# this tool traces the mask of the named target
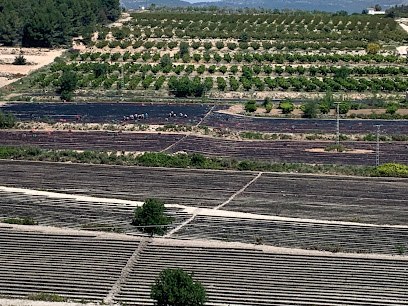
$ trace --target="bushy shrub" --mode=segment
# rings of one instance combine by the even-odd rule
[[[5,129],[14,127],[15,123],[16,123],[16,119],[14,115],[10,113],[4,114],[0,109],[0,129]]]
[[[26,58],[22,55],[18,55],[20,56],[16,56],[13,62],[13,65],[26,65],[27,63]]]
[[[387,105],[386,112],[388,114],[394,115],[397,112],[398,108],[398,104],[396,103],[390,103]]]
[[[250,100],[246,102],[245,107],[245,111],[250,112],[255,112],[257,110],[256,101],[254,100]]]
[[[388,164],[383,164],[377,167],[375,171],[375,175],[379,176],[390,177],[408,177],[408,166],[400,164],[392,163],[386,163]]]
[[[283,100],[279,105],[279,107],[282,111],[283,114],[287,114],[291,113],[294,109],[294,103],[289,100]]]

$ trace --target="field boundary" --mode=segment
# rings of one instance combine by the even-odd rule
[[[150,238],[143,238],[140,242],[137,248],[128,260],[126,264],[123,268],[119,277],[115,283],[112,287],[108,294],[103,301],[107,304],[111,304],[114,300],[116,296],[120,293],[122,286],[127,280],[133,268],[137,263],[139,256],[142,251],[152,239]]]
[[[259,172],[258,175],[249,182],[239,190],[231,196],[231,197],[221,204],[212,209],[214,210],[218,210],[222,208],[226,205],[230,203],[235,197],[239,195],[246,190],[246,189],[260,178],[264,172]]]

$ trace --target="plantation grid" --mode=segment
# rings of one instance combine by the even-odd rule
[[[341,119],[339,126],[344,152],[324,151],[335,143],[336,121],[320,109],[322,119],[261,117],[259,112],[251,116],[234,113],[229,103],[251,99],[262,100],[268,96],[274,104],[283,97],[296,99],[301,105],[318,95],[343,99],[360,107],[386,108],[388,99],[397,100],[399,108],[408,108],[403,98],[408,88],[407,58],[398,56],[395,48],[405,44],[408,36],[397,20],[380,16],[334,14],[322,12],[283,11],[279,13],[259,10],[256,14],[221,10],[202,13],[174,8],[168,12],[158,9],[125,12],[117,23],[101,26],[80,51],[75,46],[48,66],[29,75],[13,85],[20,96],[12,95],[0,107],[1,111],[14,114],[19,122],[13,129],[0,131],[0,258],[0,296],[5,299],[26,298],[30,294],[56,294],[74,301],[124,305],[154,305],[149,293],[154,280],[164,268],[182,268],[205,286],[209,305],[408,305],[408,221],[408,178],[342,176],[338,175],[264,172],[243,169],[272,169],[243,167],[257,162],[280,163],[300,163],[290,171],[304,172],[307,166],[313,165],[322,172],[326,165],[347,166],[367,170],[376,163],[376,125],[381,125],[380,162],[408,165],[408,120]],[[222,158],[226,164],[239,161],[240,171],[135,166],[136,161],[128,165],[89,164],[93,151],[104,151],[108,157],[124,157],[151,152],[167,154],[193,154],[197,158]],[[134,212],[148,197],[166,201],[166,211],[174,220],[163,237],[149,237],[131,224]],[[62,79],[71,72],[77,82],[74,95],[78,102],[52,102],[61,92]],[[30,226],[2,223],[13,218],[31,218],[38,224]],[[395,116],[364,113],[361,118],[407,118],[403,111]],[[27,153],[11,158],[6,154],[10,147],[26,147]],[[56,151],[52,162],[35,153],[38,148]],[[78,153],[74,164],[68,153]]]

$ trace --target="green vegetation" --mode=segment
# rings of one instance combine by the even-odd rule
[[[50,47],[64,45],[70,45],[72,37],[82,35],[85,41],[90,39],[91,35],[94,30],[97,23],[102,22],[115,21],[120,15],[119,0],[41,0],[32,0],[28,1],[20,0],[8,0],[3,3],[0,12],[0,43],[9,46],[42,47]]]
[[[151,298],[155,301],[155,305],[160,306],[203,306],[207,300],[207,296],[205,288],[201,283],[193,279],[193,275],[186,272],[181,269],[164,269],[159,274],[151,288]]]
[[[282,111],[283,114],[290,114],[294,109],[294,105],[292,101],[288,99],[286,99],[281,102],[280,101],[279,107]]]
[[[10,224],[27,225],[38,225],[38,221],[37,223],[33,218],[28,217],[30,218],[22,218],[24,219],[18,218],[11,218],[5,219],[0,222]]]
[[[315,118],[317,117],[318,105],[315,101],[310,101],[312,102],[309,102],[302,107],[303,115],[306,118]]]
[[[377,171],[375,167],[357,166],[319,165],[288,163],[271,163],[259,161],[253,161],[245,160],[241,161],[234,159],[214,157],[205,157],[198,154],[175,154],[153,153],[146,153],[137,156],[125,155],[117,155],[116,152],[112,153],[107,152],[91,151],[78,152],[66,150],[46,150],[30,147],[4,147],[0,146],[0,158],[6,159],[29,160],[35,160],[61,162],[68,162],[117,165],[182,168],[219,169],[262,171],[281,172],[312,173],[321,173],[343,175],[374,176],[382,176],[382,173]]]
[[[31,294],[27,296],[27,299],[32,300],[38,301],[57,302],[66,302],[68,299],[65,297],[61,296],[57,294],[45,293],[39,293],[37,294]]]
[[[76,73],[68,70],[69,71],[64,71],[58,83],[59,83],[59,87],[57,91],[61,96],[61,100],[71,101],[73,92],[77,86],[78,78]]]
[[[394,163],[388,163],[386,164],[381,165],[376,169],[375,173],[377,176],[388,177],[408,177],[408,166]]]
[[[254,100],[250,100],[245,103],[245,111],[248,112],[255,112],[257,110],[256,101]]]
[[[15,126],[16,120],[15,116],[13,114],[9,113],[5,114],[0,110],[0,129],[5,129],[12,128]]]
[[[86,230],[92,230],[106,232],[122,233],[125,232],[121,229],[113,225],[96,223],[97,224],[94,223],[90,224],[85,224],[81,226],[81,229]]]
[[[20,56],[16,56],[13,62],[13,65],[25,65],[27,64],[27,60],[26,59],[23,55],[18,55]]]
[[[406,252],[406,248],[402,245],[396,245],[395,247],[398,254],[400,255],[404,255]]]
[[[165,215],[165,209],[164,202],[156,199],[149,199],[151,198],[145,200],[143,206],[135,208],[135,214],[131,224],[138,227],[138,229],[142,232],[150,234],[152,236],[155,234],[159,235],[163,235],[167,230],[167,225],[172,222],[173,218],[169,217]]]

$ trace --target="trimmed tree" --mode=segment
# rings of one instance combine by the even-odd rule
[[[135,214],[131,224],[139,227],[139,230],[152,236],[155,234],[159,235],[163,235],[167,230],[167,225],[173,221],[173,218],[165,215],[165,209],[164,202],[160,200],[150,198],[145,200],[143,206],[135,208]]]
[[[152,285],[150,297],[155,301],[155,305],[160,306],[199,306],[204,305],[207,300],[206,290],[200,282],[194,281],[192,273],[191,275],[181,269],[164,269],[156,279],[154,284]]]

